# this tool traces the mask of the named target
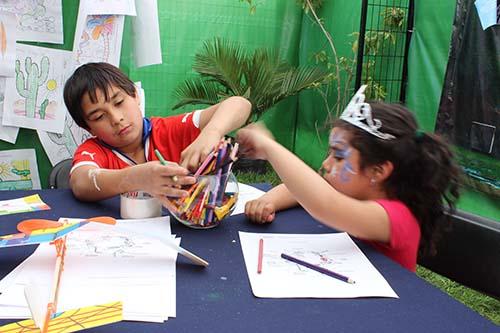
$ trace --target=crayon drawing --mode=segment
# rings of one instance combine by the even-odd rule
[[[18,40],[25,41],[44,42],[62,44],[63,40],[62,0],[1,0],[2,10],[15,14],[17,17],[17,32]]]
[[[71,64],[71,52],[67,51],[17,44],[17,52],[15,66],[16,75],[12,78],[7,78],[4,105],[4,114],[3,125],[7,125],[21,127],[44,130],[52,132],[62,133],[64,129],[65,109],[63,105],[62,94],[63,87]]]
[[[121,301],[112,303],[87,307],[67,311],[56,314],[54,318],[50,320],[48,327],[47,333],[64,332],[74,332],[121,321],[122,319],[123,307]],[[8,324],[0,327],[0,332],[19,333],[40,333],[40,330],[32,319],[30,319]]]
[[[48,132],[39,130],[37,132],[41,143],[52,165],[54,165],[65,159],[71,158],[79,145],[92,136],[89,132],[84,129],[79,127],[73,120],[69,114],[67,114],[65,122],[64,132],[61,134]]]
[[[17,150],[10,150],[0,151],[0,190],[23,190],[40,189],[40,181],[36,159],[35,150],[33,149],[21,149]]]
[[[80,11],[77,24],[77,33],[75,34],[74,51],[74,58],[76,66],[91,62],[106,62],[118,66],[119,64],[122,36],[123,34],[124,16],[112,15],[85,15]],[[81,16],[85,16],[84,20]]]
[[[14,14],[0,11],[0,76],[7,76],[11,77],[14,76],[14,67],[16,52],[16,17]]]

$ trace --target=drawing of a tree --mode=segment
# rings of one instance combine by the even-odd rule
[[[39,87],[44,84],[47,79],[49,70],[49,60],[47,56],[43,56],[39,68],[38,64],[32,61],[31,57],[26,57],[25,64],[26,78],[21,68],[20,61],[16,60],[15,70],[16,74],[16,88],[19,94],[20,95],[25,98],[25,103],[26,117],[31,118],[35,118],[37,98],[38,96]]]

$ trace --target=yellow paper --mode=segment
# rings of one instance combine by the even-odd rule
[[[65,332],[75,332],[81,330],[100,326],[121,321],[122,319],[122,302],[115,302],[106,304],[71,310],[61,313],[49,321],[48,333]],[[35,324],[33,320],[29,319],[18,322],[5,325],[0,328],[0,333],[39,333],[40,329]]]

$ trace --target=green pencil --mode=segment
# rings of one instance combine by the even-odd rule
[[[170,163],[164,159],[160,152],[156,149],[154,150],[155,154],[158,158],[161,164],[163,165],[167,165]],[[178,180],[178,177],[175,175],[174,175],[170,178],[175,182],[179,181]]]

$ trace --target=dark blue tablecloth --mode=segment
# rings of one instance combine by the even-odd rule
[[[182,238],[182,246],[210,261],[210,266],[205,269],[192,265],[181,256],[177,262],[177,317],[162,324],[127,322],[122,322],[92,329],[87,332],[193,332],[197,331],[210,332],[416,332],[499,332],[500,328],[471,310],[363,243],[358,242],[359,246],[399,295],[400,299],[374,298],[348,299],[261,299],[253,296],[247,275],[237,231],[285,233],[328,233],[332,230],[316,222],[303,210],[298,208],[278,213],[274,223],[266,225],[255,225],[248,222],[243,215],[230,217],[216,228],[208,230],[194,230],[173,222],[172,231]],[[57,219],[61,216],[79,217],[84,218],[103,215],[119,217],[119,203],[117,198],[97,203],[83,203],[76,201],[69,190],[44,190],[40,191],[0,191],[0,200],[12,199],[37,192],[52,209],[45,211],[0,216],[0,235],[16,232],[16,224],[23,219],[34,218]],[[5,276],[33,251],[34,247],[0,249],[0,279]],[[13,320],[0,320],[1,326]]]

